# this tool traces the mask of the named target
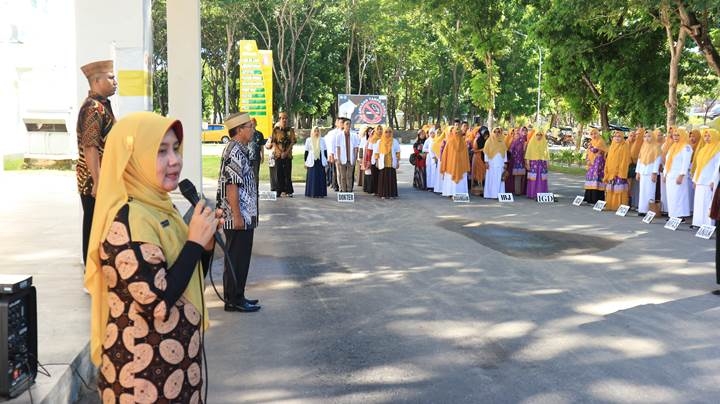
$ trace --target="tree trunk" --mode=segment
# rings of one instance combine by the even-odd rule
[[[676,124],[678,103],[677,90],[679,71],[679,64],[687,35],[687,31],[681,27],[678,30],[678,38],[675,40],[672,30],[672,23],[669,16],[669,11],[667,7],[663,7],[660,11],[660,20],[665,29],[670,57],[668,88],[668,97],[665,103],[667,112],[666,121],[666,130]]]
[[[225,115],[229,115],[229,71],[230,67],[231,53],[233,48],[234,38],[234,31],[229,22],[226,26],[226,32],[227,44],[225,57],[224,72],[224,77],[225,81],[224,85]]]
[[[599,108],[599,112],[601,123],[601,130],[604,131],[609,131],[608,106],[606,103],[600,103]]]
[[[575,145],[575,151],[578,152],[582,146],[584,128],[584,124],[583,123],[579,123],[578,128],[578,132],[576,136]]]

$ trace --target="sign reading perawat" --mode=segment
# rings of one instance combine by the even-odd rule
[[[339,117],[350,118],[354,128],[363,125],[386,125],[387,121],[387,96],[383,95],[360,95],[338,94],[338,105]]]

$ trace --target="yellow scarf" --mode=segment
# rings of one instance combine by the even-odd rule
[[[446,138],[449,131],[449,127],[447,127],[440,135],[436,135],[434,139],[432,148],[433,152],[437,158],[439,158],[441,153],[442,144],[445,139]]]
[[[635,135],[635,140],[629,143],[631,158],[632,163],[637,163],[642,146],[644,142],[645,128],[639,128],[635,131],[636,137]]]
[[[313,128],[313,133],[311,136],[311,144],[313,152],[314,158],[317,159],[322,159],[322,153],[320,145],[320,141],[319,130],[318,128],[317,137],[314,133],[316,132],[315,131]]]
[[[593,133],[597,135],[591,142],[591,147],[598,149],[603,152],[608,152],[608,146],[603,138],[596,129],[591,129],[591,136]],[[587,154],[588,168],[593,163],[599,153],[592,152],[592,151],[588,149]]]
[[[463,136],[456,131],[454,127],[450,130],[445,149],[442,156],[441,163],[440,172],[450,174],[453,182],[458,183],[462,178],[463,174],[467,173],[470,169],[469,157]]]
[[[370,143],[374,145],[381,137],[383,133],[383,129],[382,125],[378,125],[373,132],[373,133],[370,139]]]
[[[695,169],[697,161],[697,157],[700,152],[706,144],[703,135],[699,129],[692,129],[691,134],[695,137],[696,141],[695,144],[691,144],[693,151],[691,166],[691,172],[694,172],[694,167]]]
[[[608,182],[616,177],[626,179],[630,162],[630,150],[629,146],[625,140],[623,138],[618,142],[613,141],[609,149],[604,171],[604,181]]]
[[[657,133],[653,131],[651,140],[649,142],[645,142],[643,137],[643,143],[638,156],[638,161],[646,165],[653,164],[657,158],[661,154],[661,150],[659,145],[657,141]]]
[[[665,166],[665,172],[670,172],[674,159],[689,143],[689,137],[687,131],[683,128],[677,128],[676,130],[679,135],[679,138],[677,142],[673,141],[672,137],[669,137],[670,141],[674,143],[670,146],[667,151],[667,156]]]
[[[152,243],[162,247],[169,268],[174,263],[187,238],[187,226],[173,205],[169,195],[159,186],[155,175],[156,161],[160,142],[170,128],[174,128],[178,138],[182,142],[182,128],[179,121],[148,112],[136,112],[128,115],[116,123],[109,134],[106,142],[90,238],[85,280],[85,285],[91,296],[91,331],[90,350],[93,363],[100,365],[103,341],[109,313],[108,290],[101,268],[99,249],[101,244],[106,237],[118,211],[126,204],[130,205],[129,226],[133,241]],[[199,265],[183,295],[197,308],[202,307],[202,272]],[[204,313],[204,327],[208,326],[207,309]],[[171,226],[163,228],[161,221],[168,221]]]
[[[531,137],[529,141],[526,149],[525,158],[527,160],[549,160],[548,142],[545,134],[541,133],[540,135],[540,139],[535,135]]]
[[[504,138],[493,130],[490,134],[486,142],[483,150],[488,159],[491,160],[495,155],[500,154],[504,156],[507,152],[507,146]]]
[[[695,167],[693,180],[697,181],[701,173],[710,161],[720,150],[720,132],[714,129],[705,129],[705,132],[710,133],[711,137],[710,142],[704,144],[704,146],[697,155],[695,162]]]

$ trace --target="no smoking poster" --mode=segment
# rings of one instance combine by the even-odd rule
[[[338,94],[338,109],[340,117],[349,117],[352,121],[353,127],[357,128],[361,125],[386,125],[387,121],[387,96],[383,95],[360,95]]]

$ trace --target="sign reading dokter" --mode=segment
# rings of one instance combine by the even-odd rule
[[[383,95],[360,95],[338,94],[338,108],[340,117],[349,117],[352,121],[354,128],[363,125],[386,125],[387,121],[387,96]]]

